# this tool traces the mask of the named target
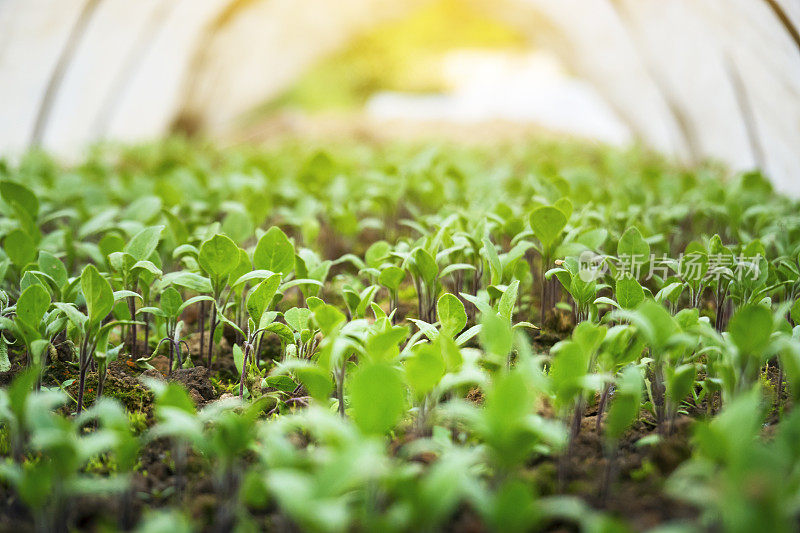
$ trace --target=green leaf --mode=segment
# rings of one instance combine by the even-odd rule
[[[365,263],[367,267],[374,268],[378,268],[389,255],[391,251],[391,247],[389,243],[385,241],[375,241],[367,250],[365,254]]]
[[[437,312],[439,320],[441,324],[441,332],[447,336],[452,337],[462,331],[467,323],[467,315],[463,304],[455,295],[448,293],[444,293],[439,299],[437,303]]]
[[[417,398],[421,399],[434,388],[445,374],[446,368],[442,353],[441,347],[426,343],[415,347],[413,353],[404,363],[407,379]]]
[[[439,274],[439,278],[443,279],[454,272],[470,270],[468,271],[474,271],[477,269],[474,265],[463,263],[455,263],[445,266],[447,267],[443,268]]]
[[[321,303],[313,308],[313,317],[315,322],[324,335],[329,336],[333,335],[340,326],[345,323],[346,319],[345,315],[337,308],[328,304]],[[311,299],[309,299],[308,303],[311,308]]]
[[[25,232],[20,229],[14,229],[6,237],[4,241],[4,249],[13,264],[20,268],[22,268],[35,260],[37,251],[36,245],[32,238]]]
[[[627,429],[631,426],[638,416],[641,401],[643,381],[639,369],[632,365],[625,368],[621,373],[617,381],[616,390],[605,420],[605,437],[612,441],[617,441]]]
[[[68,282],[68,273],[62,261],[54,255],[46,251],[40,251],[38,260],[39,270],[48,275],[55,281],[59,288],[65,287]]]
[[[174,242],[177,243],[185,243],[189,238],[189,233],[183,220],[170,211],[163,209],[162,212],[166,219],[167,226]]]
[[[567,224],[567,219],[562,211],[556,207],[550,206],[540,206],[532,211],[530,218],[530,224],[534,234],[541,243],[545,249],[549,249],[556,240]]]
[[[493,312],[482,315],[481,322],[481,329],[479,334],[481,343],[487,353],[504,357],[511,351],[513,340],[513,333],[511,325],[508,320]]]
[[[113,291],[109,282],[100,273],[95,266],[90,264],[85,267],[81,274],[81,287],[87,306],[87,314],[89,318],[89,327],[99,324],[112,310],[114,303]]]
[[[630,265],[633,260],[638,264],[643,264],[648,262],[650,258],[650,246],[642,236],[637,227],[630,227],[624,232],[619,241],[617,247],[617,257],[625,260],[627,265]]]
[[[645,300],[633,311],[624,310],[614,311],[614,315],[620,317],[627,319],[637,328],[653,349],[657,356],[666,346],[671,336],[678,332],[679,328],[676,322],[670,313],[661,305],[652,300]]]
[[[669,398],[674,405],[679,405],[690,393],[696,377],[696,367],[691,364],[684,364],[668,373],[666,382],[667,394]]]
[[[160,304],[161,310],[167,315],[165,316],[176,318],[179,314],[183,301],[179,292],[173,287],[168,287],[160,294]]]
[[[366,315],[367,309],[373,301],[379,289],[378,285],[373,285],[363,289],[359,295],[359,302],[353,314],[355,318],[364,318]]]
[[[0,195],[4,201],[13,207],[17,208],[14,204],[23,210],[34,220],[38,217],[39,203],[35,194],[28,188],[18,183],[6,180],[0,182]]]
[[[244,354],[241,348],[238,344],[234,344],[232,348],[232,355],[235,365],[237,371],[237,375],[241,375],[243,368]]]
[[[136,298],[142,300],[142,296],[136,292],[128,290],[122,290],[118,291],[113,291],[114,302],[121,300],[129,298]]]
[[[136,221],[142,223],[146,223],[154,219],[160,214],[162,206],[162,202],[159,197],[151,195],[146,195],[135,199],[129,203],[122,214],[122,219]]]
[[[267,386],[271,387],[278,390],[289,393],[293,392],[297,387],[297,383],[289,377],[284,375],[277,375],[275,376],[270,376],[266,378],[266,382]]]
[[[235,242],[242,243],[246,240],[251,237],[255,229],[250,215],[244,207],[240,204],[232,202],[226,202],[224,208],[227,213],[222,222],[221,231],[231,237]]]
[[[293,343],[295,339],[292,331],[290,327],[285,324],[278,322],[273,322],[264,327],[264,331],[276,334],[280,338],[282,342],[287,343],[285,344]]]
[[[199,274],[191,272],[180,271],[166,274],[162,279],[162,283],[168,283],[200,293],[208,293],[212,291],[212,287],[209,279]]]
[[[447,372],[457,372],[461,369],[463,362],[463,357],[458,346],[454,340],[440,335],[434,340],[433,345],[439,349],[445,362]],[[472,329],[480,326],[474,326]]]
[[[295,369],[294,374],[306,389],[311,397],[320,402],[326,402],[333,390],[334,385],[329,373],[323,369],[317,366],[306,366]]]
[[[518,280],[514,280],[506,289],[503,293],[498,303],[498,314],[510,321],[511,321],[518,294],[519,282]]]
[[[284,313],[284,318],[287,324],[296,332],[300,332],[308,328],[309,321],[311,317],[311,310],[306,308],[293,307]]]
[[[238,248],[238,258],[237,265],[229,275],[229,281],[234,281],[241,278],[244,275],[252,271],[253,269],[249,256],[244,249]],[[241,295],[245,287],[234,287],[237,295],[241,296]]]
[[[258,324],[262,316],[270,307],[281,281],[281,274],[274,274],[258,284],[248,295],[246,304],[248,313],[255,323]]]
[[[253,255],[253,261],[255,269],[269,270],[273,272],[280,272],[285,276],[291,273],[293,269],[295,256],[294,247],[288,238],[282,230],[276,226],[273,226],[260,238]]]
[[[25,289],[17,300],[16,309],[17,318],[24,324],[34,331],[38,329],[51,302],[49,293],[42,285],[34,284]]]
[[[669,301],[675,304],[682,293],[685,285],[681,282],[672,282],[663,287],[655,296],[655,300],[660,303],[667,301]]]
[[[365,346],[365,354],[368,359],[372,361],[390,361],[399,355],[399,344],[407,338],[409,331],[408,327],[398,326],[394,326],[382,331],[375,332],[368,337]]]
[[[132,238],[122,251],[129,254],[137,261],[141,261],[148,260],[158,246],[160,240],[160,236],[165,226],[162,225],[145,228],[132,237]]]
[[[312,279],[293,279],[280,285],[279,290],[280,293],[284,293],[289,289],[296,286],[304,287],[307,286],[318,287],[322,287],[323,285],[320,281]]]
[[[562,212],[568,221],[573,212],[573,205],[571,201],[566,197],[562,197],[553,204],[554,206]]]
[[[800,325],[800,299],[796,300],[791,309],[790,314],[792,320],[796,325]]]
[[[237,287],[245,283],[250,282],[256,280],[263,280],[268,278],[274,275],[275,273],[271,271],[267,270],[259,270],[261,269],[251,271],[231,280],[231,287]]]
[[[40,285],[46,288],[49,286],[45,280],[47,279],[39,276],[33,273],[33,271],[27,270],[23,275],[20,281],[20,291],[23,291],[30,286],[35,284]]]
[[[636,307],[644,301],[644,290],[637,280],[629,275],[626,275],[616,281],[615,293],[617,300],[622,308],[627,309],[632,309]]]
[[[190,298],[182,303],[178,311],[178,314],[182,313],[185,309],[196,303],[203,301],[207,301],[212,303],[213,306],[215,301],[211,296],[205,295],[199,295],[194,297]]]
[[[195,405],[185,387],[177,382],[166,382],[160,379],[149,378],[143,380],[148,387],[152,389],[156,397],[157,413],[167,408],[174,408],[194,416],[196,412]]]
[[[11,364],[8,355],[8,345],[4,339],[0,338],[0,372],[8,372],[11,368]]]
[[[747,305],[738,310],[730,320],[728,329],[731,338],[742,354],[749,355],[760,355],[768,346],[773,325],[772,314],[768,308],[760,305]]]
[[[219,280],[230,274],[237,267],[239,260],[239,249],[236,245],[228,236],[217,234],[202,243],[199,253],[198,261],[202,269],[211,276]]]
[[[356,424],[361,431],[368,434],[383,434],[390,430],[399,422],[406,410],[406,389],[398,370],[390,365],[377,363],[360,366],[354,374],[349,384],[349,398],[351,406],[351,415]]]
[[[522,533],[535,529],[534,525],[540,520],[540,506],[536,496],[528,483],[515,479],[506,479],[502,484],[490,497],[489,501],[479,509],[490,531],[501,531],[505,533]]]
[[[422,248],[416,248],[410,256],[411,261],[410,266],[410,270],[423,280],[423,283],[428,286],[433,285],[438,275],[439,270],[434,258],[427,251]]]
[[[594,353],[598,348],[607,334],[607,330],[605,326],[598,325],[589,321],[585,321],[580,323],[573,329],[572,340],[581,346],[587,353]]]
[[[147,272],[151,274],[156,277],[161,277],[163,273],[155,264],[148,260],[141,260],[143,261],[138,261],[130,268],[131,272],[138,273]]]
[[[578,243],[582,244],[591,250],[598,250],[604,243],[608,235],[608,231],[601,228],[588,231],[580,235],[576,240]]]
[[[557,408],[562,409],[568,405],[582,389],[582,381],[588,370],[588,366],[591,354],[578,343],[573,341],[563,341],[554,347],[551,352],[553,358],[549,375],[556,398]]]
[[[72,304],[63,303],[55,301],[54,306],[63,312],[75,326],[82,329],[89,318],[81,312]]]
[[[486,236],[482,239],[483,246],[481,253],[486,259],[489,266],[491,285],[498,285],[502,280],[502,265],[495,246]]]
[[[388,266],[381,271],[378,278],[379,283],[391,291],[397,291],[400,285],[404,279],[406,274],[404,270],[396,266]]]

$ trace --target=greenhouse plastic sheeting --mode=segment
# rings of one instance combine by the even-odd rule
[[[97,139],[139,140],[167,135],[179,124],[213,134],[231,129],[245,113],[289,87],[314,61],[383,19],[409,12],[426,0],[305,0],[139,0],[0,0],[0,152],[9,153],[37,144],[61,153],[73,153]],[[762,168],[781,191],[800,193],[800,0],[463,0],[484,9],[487,15],[514,24],[534,41],[558,54],[574,74],[590,82],[641,142],[690,163],[707,158],[719,159],[736,169]]]

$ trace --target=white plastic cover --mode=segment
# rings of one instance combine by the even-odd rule
[[[246,112],[289,87],[314,61],[385,18],[404,14],[427,0],[75,0],[0,0],[0,153],[15,152],[37,144],[64,154],[75,153],[89,142],[106,138],[132,141],[166,136],[180,119],[213,134],[230,129]],[[762,168],[779,189],[800,196],[800,0],[463,0],[483,8],[488,15],[511,23],[560,56],[573,74],[589,82],[637,138],[647,145],[690,162],[711,157],[738,169]]]

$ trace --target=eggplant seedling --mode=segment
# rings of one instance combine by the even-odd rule
[[[177,358],[177,368],[182,368],[184,361],[181,347],[185,346],[187,351],[187,359],[190,355],[188,345],[181,337],[182,322],[180,320],[182,313],[190,306],[198,302],[215,301],[210,296],[204,295],[195,296],[184,302],[178,290],[173,287],[168,287],[160,294],[160,307],[144,307],[139,309],[137,313],[146,313],[160,318],[164,320],[167,334],[165,338],[160,339],[151,357],[138,359],[136,363],[145,364],[155,357],[163,343],[167,343],[169,348],[168,365],[168,375],[171,375]]]
[[[250,292],[246,302],[248,315],[249,315],[246,334],[244,336],[243,348],[234,349],[234,359],[240,375],[239,396],[243,399],[248,366],[251,362],[258,363],[258,358],[262,336],[274,322],[278,312],[269,311],[279,288],[281,280],[281,274],[274,274],[261,282]]]
[[[529,218],[530,226],[534,235],[540,242],[539,252],[541,259],[541,279],[540,312],[540,322],[545,323],[547,311],[555,305],[557,297],[555,287],[548,280],[545,275],[552,264],[554,252],[562,233],[568,222],[569,215],[557,206],[539,206],[532,211]],[[570,215],[572,208],[570,203],[569,209]]]
[[[198,256],[198,261],[201,267],[211,280],[213,301],[209,325],[209,332],[207,362],[207,367],[211,369],[214,340],[214,335],[221,320],[219,315],[224,308],[231,293],[228,293],[228,298],[223,299],[223,293],[228,283],[229,276],[237,266],[239,257],[239,249],[231,239],[224,235],[217,234],[202,243]]]
[[[82,412],[86,377],[89,365],[98,349],[104,354],[101,358],[108,358],[107,346],[110,332],[115,327],[132,323],[128,321],[118,321],[104,322],[113,309],[115,299],[110,283],[100,273],[94,265],[87,265],[83,270],[80,277],[80,287],[86,303],[87,314],[83,313],[70,303],[58,303],[54,305],[66,315],[73,327],[76,343],[79,347],[78,360],[79,382],[78,388],[77,409],[78,414]]]
[[[155,251],[158,246],[164,226],[152,226],[142,230],[132,237],[121,252],[115,252],[109,255],[109,262],[114,270],[119,273],[122,289],[129,292],[127,299],[130,320],[134,321],[136,316],[136,298],[142,299],[137,292],[142,277],[161,276],[162,272],[153,261],[158,261]],[[136,359],[138,355],[138,347],[137,324],[132,321],[129,325],[129,347],[132,358]]]

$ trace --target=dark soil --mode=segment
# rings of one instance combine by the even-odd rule
[[[636,530],[643,531],[668,521],[697,518],[697,511],[691,507],[666,496],[663,491],[664,480],[692,454],[689,445],[690,427],[693,420],[687,417],[680,417],[676,422],[673,433],[652,445],[636,445],[640,439],[655,433],[654,425],[647,423],[648,416],[643,416],[621,439],[615,460],[617,477],[605,498],[601,493],[602,482],[608,462],[608,456],[604,453],[602,436],[597,432],[595,413],[583,418],[572,457],[566,463],[566,482],[563,490],[555,490],[554,493],[577,495],[595,508],[607,511],[621,518]]]

